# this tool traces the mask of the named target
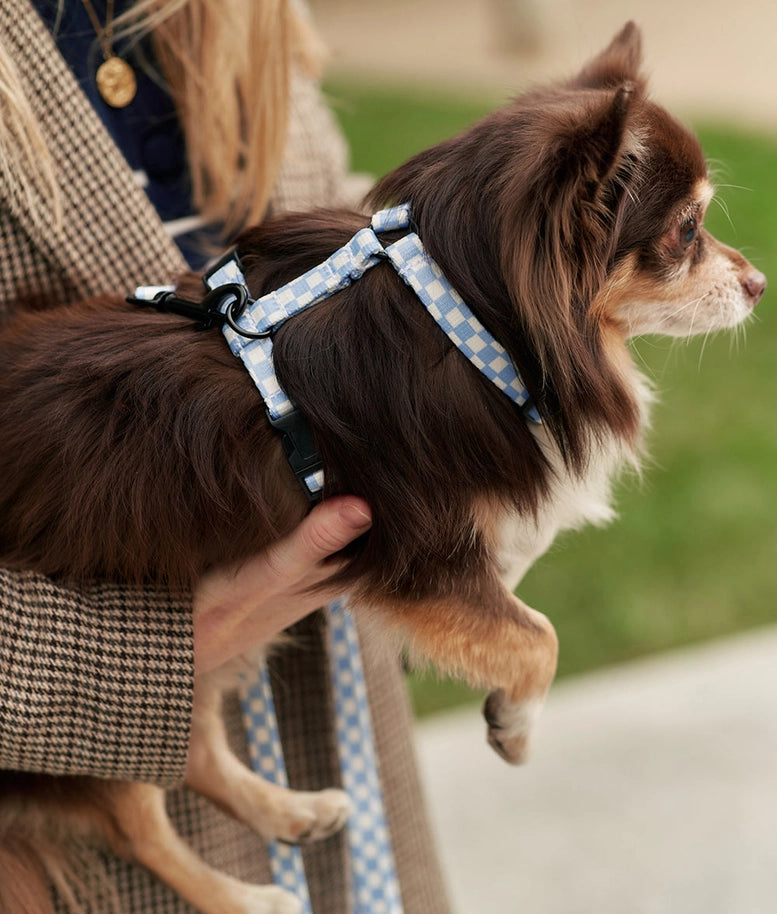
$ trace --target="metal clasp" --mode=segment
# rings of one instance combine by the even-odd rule
[[[151,299],[128,297],[127,302],[141,306],[152,307],[161,312],[176,314],[197,321],[196,329],[209,329],[226,323],[237,333],[249,339],[260,339],[269,337],[273,331],[252,332],[240,326],[237,322],[251,300],[246,285],[239,283],[229,283],[217,287],[210,291],[198,302],[182,298],[173,291],[160,291]],[[231,300],[225,305],[227,298]]]

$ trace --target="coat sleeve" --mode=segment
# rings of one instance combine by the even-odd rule
[[[53,774],[88,774],[105,777],[150,781],[165,786],[180,781],[186,761],[193,686],[193,647],[190,599],[101,583],[71,589],[36,575],[0,569],[0,767]],[[8,317],[20,296],[38,303],[70,300],[105,289],[126,290],[141,282],[164,282],[185,264],[105,131],[41,23],[32,3],[0,3],[0,34],[7,73],[12,59],[13,72],[47,143],[56,172],[69,178],[62,186],[63,220],[33,218],[19,189],[26,177],[7,173],[8,163],[0,161],[0,321]]]
[[[150,781],[164,787],[181,781],[187,753],[191,708],[193,666],[190,600],[151,591],[98,583],[72,590],[36,574],[0,569],[0,767],[52,774],[88,774],[100,777]]]
[[[274,212],[306,210],[317,207],[338,207],[359,208],[362,197],[369,191],[373,179],[369,176],[352,172],[346,140],[318,85],[311,81],[299,77],[292,80],[286,153],[274,186],[271,205]]]

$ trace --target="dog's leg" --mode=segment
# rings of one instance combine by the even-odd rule
[[[398,607],[390,615],[408,637],[411,651],[429,660],[442,672],[462,677],[475,687],[492,689],[483,707],[488,727],[488,742],[509,763],[518,764],[526,759],[530,731],[555,674],[557,660],[558,642],[553,626],[546,617],[527,606],[506,589],[493,574],[463,597],[452,597]]]
[[[247,884],[211,868],[187,845],[173,827],[166,813],[164,791],[150,784],[115,783],[110,805],[110,825],[103,834],[118,855],[144,865],[202,914],[300,914],[303,906],[295,896],[275,886]]]
[[[235,818],[243,822],[267,839],[277,838],[292,843],[300,843],[327,837],[342,828],[351,812],[351,805],[346,793],[338,789],[328,789],[315,792],[297,791],[278,787],[252,772],[239,761],[229,747],[221,713],[221,692],[216,677],[202,676],[195,687],[195,699],[189,757],[186,774],[187,785],[214,802]]]

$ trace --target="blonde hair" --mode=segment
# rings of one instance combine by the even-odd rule
[[[290,0],[139,0],[117,23],[117,29],[140,35],[150,33],[157,62],[177,107],[186,140],[195,206],[204,216],[224,223],[228,232],[263,218],[284,151],[287,128],[291,72],[295,65],[313,76],[320,56],[312,30]]]
[[[25,94],[14,62],[0,46],[0,175],[5,176],[8,192],[16,194],[22,209],[30,214],[34,222],[39,222],[53,218],[56,225],[61,224],[61,210],[54,166],[32,110]]]
[[[225,234],[263,218],[284,152],[289,111],[290,81],[295,68],[310,76],[317,76],[323,54],[311,26],[292,0],[139,0],[115,22],[115,35],[137,40],[150,34],[158,67],[176,105],[187,145],[194,206],[206,219],[224,224]],[[21,173],[29,174],[32,163],[40,171],[45,145],[9,60],[3,62],[0,54],[0,90],[4,125],[0,123],[0,166],[29,163]],[[43,164],[45,182],[54,183],[50,165]],[[17,159],[7,164],[3,157],[11,155]]]

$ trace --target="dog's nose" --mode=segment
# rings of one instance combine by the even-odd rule
[[[741,277],[741,284],[747,296],[753,300],[753,307],[760,300],[766,288],[767,282],[765,275],[759,271],[753,268],[749,268]]]

